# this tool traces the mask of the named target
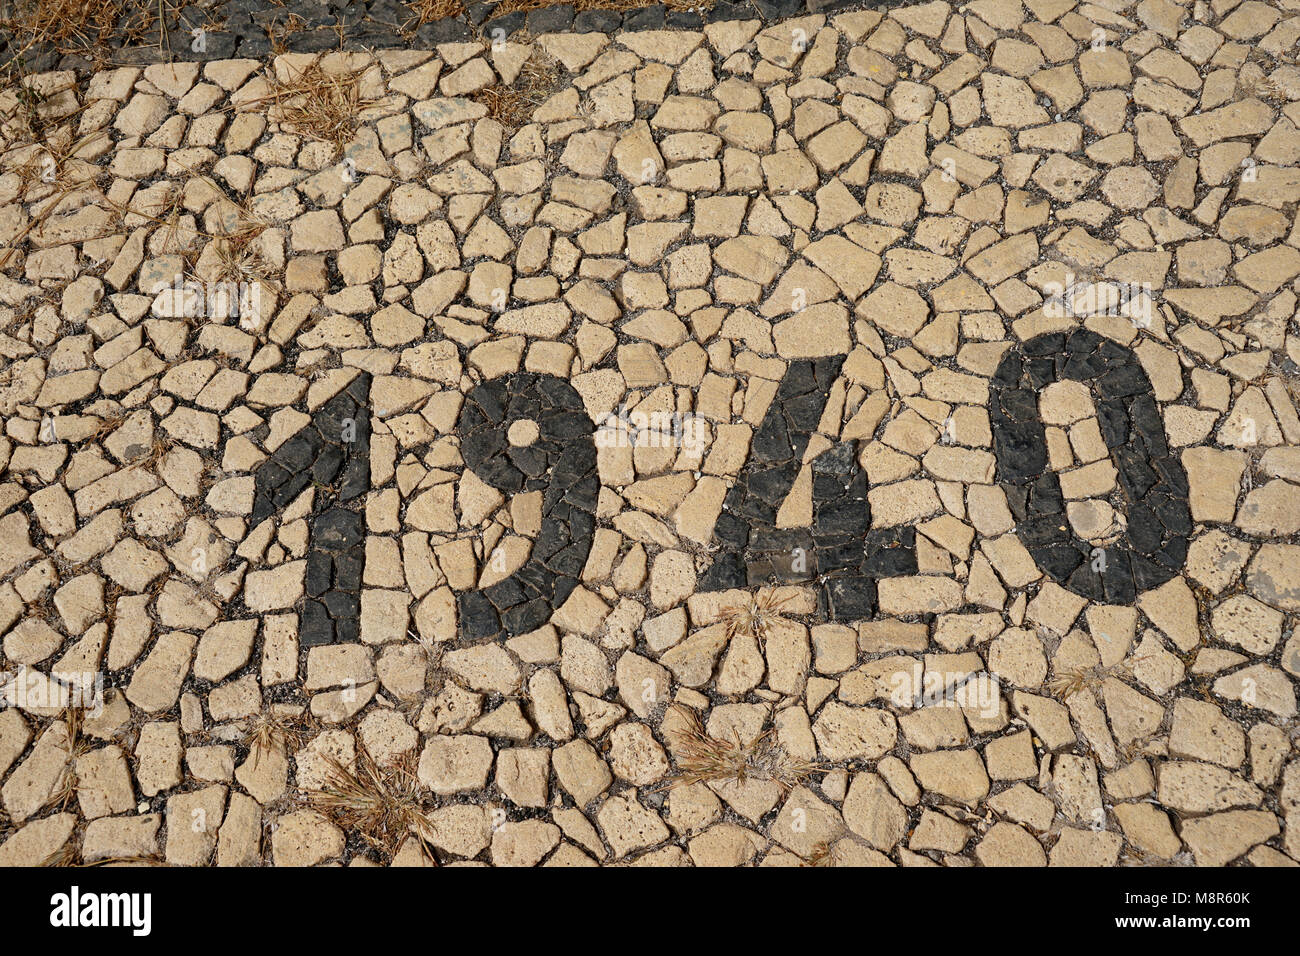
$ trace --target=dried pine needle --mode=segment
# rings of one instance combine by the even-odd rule
[[[784,792],[800,784],[821,768],[815,763],[802,760],[789,754],[776,738],[774,727],[747,742],[742,742],[737,734],[730,740],[710,735],[696,712],[680,705],[674,705],[684,725],[666,731],[672,738],[674,754],[678,770],[669,783],[672,788],[700,782],[732,782],[743,783],[749,780],[774,781]]]
[[[306,792],[307,801],[347,831],[355,831],[375,848],[391,856],[408,835],[415,835],[427,852],[434,829],[425,804],[427,795],[416,774],[414,754],[407,754],[391,764],[380,766],[364,747],[358,747],[354,768],[346,766],[333,757],[327,757],[326,780],[320,789]]]
[[[289,129],[308,138],[332,144],[336,154],[341,153],[358,131],[360,113],[376,100],[362,96],[360,80],[370,67],[336,72],[325,70],[319,55],[288,80],[281,80],[274,70],[269,71],[268,80],[271,92],[254,102],[271,105],[273,118]]]

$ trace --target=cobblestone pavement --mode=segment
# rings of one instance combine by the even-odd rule
[[[0,685],[0,865],[118,861],[211,864],[1295,865],[1299,861],[1300,497],[1300,222],[1300,2],[974,0],[669,30],[541,34],[534,38],[33,74],[0,94]]]
[[[825,14],[865,5],[857,0],[678,0],[665,4],[642,0],[579,0],[575,3],[552,3],[548,0],[245,0],[202,0],[175,6],[150,0],[101,0],[93,26],[84,31],[93,44],[31,44],[25,30],[8,37],[0,30],[0,64],[19,50],[30,69],[76,69],[101,60],[117,65],[177,60],[203,61],[267,56],[273,53],[333,51],[339,47],[380,49],[470,40],[482,35],[507,37],[521,30],[533,35],[568,31],[578,33],[700,28],[707,23],[743,19],[777,20],[806,13]],[[0,0],[0,20],[8,7],[66,0]],[[879,0],[869,5],[885,6],[898,0]]]

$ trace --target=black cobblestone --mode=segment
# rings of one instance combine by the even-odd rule
[[[359,601],[365,557],[365,521],[361,512],[344,506],[369,489],[369,437],[368,402],[371,376],[364,372],[316,411],[311,422],[284,442],[254,473],[253,527],[280,511],[310,485],[318,487],[311,514],[305,581],[306,597],[300,614],[299,639],[303,647],[359,640]]]
[[[673,10],[661,4],[622,11],[598,10],[577,11],[571,3],[495,16],[497,2],[470,2],[462,15],[425,24],[412,31],[404,29],[415,17],[411,8],[397,0],[218,0],[205,10],[194,6],[163,10],[164,24],[141,31],[130,31],[132,11],[116,25],[105,52],[108,65],[141,64],[169,60],[206,61],[238,57],[261,58],[278,51],[311,53],[342,49],[428,48],[438,44],[491,36],[499,28],[507,37],[523,29],[534,35],[551,32],[612,32],[660,29],[699,29],[707,23],[741,19],[759,19],[769,23],[783,18],[814,13],[832,14],[854,9],[895,5],[891,0],[721,0],[707,10]],[[62,69],[88,69],[92,64],[81,56],[61,54],[49,46],[25,49],[27,39],[0,34],[0,64],[17,57],[28,72]],[[192,30],[204,29],[202,48],[196,50]]]
[[[723,550],[699,581],[699,591],[757,587],[768,584],[819,583],[821,612],[832,620],[856,620],[875,614],[877,578],[916,573],[915,539],[911,529],[884,529],[872,532],[865,472],[857,465],[857,441],[840,442],[813,460],[813,525],[806,529],[777,529],[776,514],[798,476],[805,450],[826,406],[829,388],[845,362],[843,356],[791,362],[752,441],[750,458],[726,498],[714,535],[732,550]]]
[[[457,596],[461,638],[475,640],[525,633],[544,625],[577,585],[594,539],[596,506],[599,493],[594,428],[579,394],[567,381],[550,375],[521,372],[488,381],[470,391],[460,413],[457,430],[466,467],[486,483],[508,495],[542,491],[542,523],[527,562],[510,576],[482,590],[463,592]],[[507,440],[510,426],[524,420],[537,423],[539,435],[531,444],[516,448]]]
[[[1150,381],[1133,351],[1082,327],[1072,332],[1041,335],[1006,353],[993,377],[989,406],[998,476],[1018,525],[1016,532],[1041,569],[1058,584],[1089,599],[1118,604],[1131,604],[1138,592],[1167,582],[1182,568],[1191,529],[1187,476],[1179,459],[1170,451]],[[1101,431],[1117,468],[1118,498],[1126,517],[1126,532],[1107,548],[1095,548],[1075,537],[1068,524],[1058,474],[1047,470],[1046,430],[1038,414],[1038,393],[1049,384],[1068,379],[1090,385]]]

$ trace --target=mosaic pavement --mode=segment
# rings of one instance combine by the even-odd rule
[[[31,73],[0,95],[0,864],[119,862],[218,865],[1295,865],[1300,861],[1300,633],[1300,221],[1300,3],[977,0],[655,29],[470,36],[429,44]]]

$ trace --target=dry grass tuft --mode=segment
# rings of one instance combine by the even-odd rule
[[[0,72],[0,89],[5,91],[2,100],[4,107],[0,115],[0,159],[5,167],[14,169],[22,178],[24,189],[38,181],[52,183],[65,174],[64,165],[73,154],[92,139],[105,135],[100,130],[78,139],[76,134],[78,118],[85,107],[76,102],[76,82],[52,88],[38,80],[25,76],[12,66]]]
[[[101,858],[96,861],[54,865],[68,865],[80,868],[93,868],[111,866],[134,866],[167,867],[172,865],[153,857],[133,855],[131,856],[120,856]]]
[[[443,648],[433,637],[420,633],[417,627],[412,625],[408,627],[407,637],[415,643],[423,652],[428,664],[435,665],[439,659]]]
[[[144,866],[168,866],[165,862],[155,857],[135,855],[107,857],[88,862],[80,861],[81,848],[73,838],[69,838],[57,849],[48,855],[41,863],[41,867],[80,868],[92,868],[129,865]]]
[[[268,281],[277,277],[277,270],[265,257],[261,249],[246,236],[217,237],[213,246],[215,265],[214,281],[247,284],[258,281]]]
[[[39,864],[43,867],[73,867],[77,865],[79,854],[79,849],[70,838],[58,848],[52,852]]]
[[[509,129],[517,129],[529,122],[534,110],[545,102],[555,90],[559,80],[559,71],[555,63],[534,54],[524,65],[513,83],[508,85],[499,83],[473,94],[472,98],[486,106],[490,117]]]
[[[473,99],[488,107],[488,116],[509,129],[516,129],[526,124],[535,104],[529,103],[523,94],[511,87],[499,83],[471,95]]]
[[[280,56],[289,52],[289,40],[295,35],[303,31],[306,23],[303,17],[295,13],[289,13],[282,24],[277,17],[264,27],[272,56]]]
[[[79,782],[74,766],[74,759],[69,759],[62,773],[41,810],[49,809],[58,812],[63,812],[69,809],[75,800]]]
[[[79,134],[80,115],[86,106],[76,101],[75,82],[53,87],[41,80],[25,76],[13,62],[0,68],[0,172],[16,174],[18,191],[29,205],[31,214],[23,229],[0,250],[0,269],[5,268],[18,249],[68,199],[83,190],[92,190],[96,181],[104,175],[105,170],[81,158],[95,142],[108,136],[102,129]]]
[[[278,270],[268,261],[255,241],[272,223],[252,208],[252,196],[234,197],[210,177],[182,166],[192,176],[189,184],[171,183],[162,201],[155,201],[146,209],[102,197],[99,204],[114,211],[128,230],[140,219],[164,227],[165,247],[178,252],[189,261],[198,258],[203,247],[197,240],[206,240],[212,243],[215,274],[209,277],[214,282],[250,283],[264,280],[276,286],[279,275]],[[214,233],[199,227],[185,211],[186,187],[196,181],[201,182],[213,197],[211,209],[216,211]]]
[[[149,38],[163,60],[171,60],[170,29],[202,27],[212,30],[218,27],[209,11],[199,11],[206,19],[200,23],[189,19],[190,7],[183,11],[179,0],[14,0],[9,17],[0,18],[0,28],[24,38],[24,43],[9,61],[10,66],[22,61],[28,51],[39,48],[52,49],[60,56],[75,56],[88,60],[97,71],[112,62],[114,53],[108,42],[112,37],[120,37],[124,46],[136,46]]]
[[[93,3],[82,0],[19,0],[14,6],[12,15],[0,19],[0,30],[25,38],[23,45],[7,65],[14,65],[27,51],[39,46],[51,45],[60,53],[83,56],[93,62],[99,61],[126,8],[122,0],[103,0]]]
[[[1288,100],[1288,93],[1285,87],[1272,76],[1266,75],[1260,77],[1251,84],[1248,92],[1251,92],[1260,99],[1281,104],[1285,104]]]
[[[684,728],[674,727],[666,731],[673,737],[673,749],[678,770],[669,783],[672,788],[700,782],[731,782],[743,783],[750,779],[776,782],[784,793],[802,783],[813,773],[822,769],[818,764],[792,757],[775,738],[775,728],[771,728],[749,742],[742,742],[737,734],[731,741],[707,734],[699,715],[694,711],[679,704],[674,706],[685,724]]]
[[[392,765],[380,766],[363,746],[358,746],[355,767],[349,768],[332,757],[328,758],[327,780],[321,789],[307,792],[308,803],[329,817],[346,831],[356,831],[372,846],[390,857],[408,835],[414,835],[431,860],[433,825],[425,805],[426,796],[416,774],[414,754],[406,754]]]
[[[128,416],[126,410],[120,406],[97,415],[99,422],[95,429],[87,438],[90,441],[97,443],[107,438],[127,421]]]
[[[164,198],[152,204],[153,211],[124,203],[105,196],[101,201],[102,206],[113,211],[122,221],[122,225],[128,229],[132,228],[136,219],[143,220],[164,227],[163,248],[167,251],[193,255],[192,238],[203,234],[195,228],[184,207],[184,189],[180,183],[168,184]]]
[[[1117,754],[1122,765],[1130,763],[1139,757],[1147,755],[1149,746],[1156,735],[1151,734],[1137,738],[1117,747]]]
[[[148,446],[136,445],[128,446],[127,451],[129,459],[126,465],[127,469],[135,470],[155,468],[172,448],[160,433],[155,435],[152,441]]]
[[[267,72],[271,93],[256,102],[270,104],[274,110],[272,118],[301,135],[334,145],[336,155],[341,153],[359,129],[358,114],[376,101],[361,95],[360,80],[369,67],[349,71],[331,72],[321,66],[321,57],[317,56],[287,82],[281,80],[273,69]]]
[[[1300,372],[1297,368],[1296,364],[1288,361],[1279,362],[1275,360],[1270,362],[1269,369],[1280,381],[1293,403],[1300,403]]]
[[[699,11],[711,8],[715,0],[570,0],[578,13],[594,10],[605,10],[624,12],[655,5],[661,2],[671,11]],[[508,14],[520,12],[527,12],[557,5],[557,0],[501,0],[488,18],[487,22]]]
[[[199,233],[211,239],[223,240],[223,250],[217,249],[218,255],[237,263],[257,250],[249,249],[249,244],[269,228],[271,224],[265,217],[253,208],[251,195],[236,199],[224,191],[220,191],[217,207],[221,217],[219,230],[213,234]],[[199,176],[201,180],[215,190],[221,189],[208,176]]]
[[[1148,659],[1148,655],[1140,655],[1107,668],[1097,667],[1065,667],[1060,669],[1052,676],[1045,681],[1044,686],[1048,692],[1064,701],[1082,691],[1096,691],[1108,679],[1117,674],[1132,677],[1132,669],[1134,665]]]
[[[828,841],[820,841],[812,849],[808,856],[802,858],[802,867],[835,867],[837,863],[836,847]]]
[[[270,705],[254,716],[244,732],[243,741],[254,757],[254,768],[261,754],[289,748],[298,749],[305,743],[309,732],[309,720],[305,714],[285,713]]]
[[[402,33],[409,36],[426,24],[448,18],[459,17],[467,12],[462,0],[413,0],[407,4],[413,15],[400,25]]]
[[[85,708],[71,704],[64,708],[61,718],[67,727],[68,756],[65,766],[42,809],[53,809],[58,812],[66,811],[73,803],[76,798],[79,782],[75,767],[77,759],[92,749],[92,743],[83,737],[82,733],[85,716]]]
[[[1046,680],[1044,687],[1050,694],[1066,701],[1072,696],[1084,690],[1096,690],[1105,679],[1106,675],[1098,672],[1095,668],[1069,667],[1062,669]]]
[[[718,617],[725,623],[728,638],[732,639],[741,634],[750,634],[757,640],[759,647],[763,648],[772,625],[783,618],[779,610],[794,597],[793,592],[779,598],[774,590],[763,590],[752,595],[746,603],[722,608]]]
[[[92,748],[92,744],[82,736],[85,717],[85,707],[69,704],[63,711],[62,718],[65,722],[68,729],[69,750],[74,758],[87,752]]]

